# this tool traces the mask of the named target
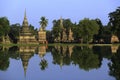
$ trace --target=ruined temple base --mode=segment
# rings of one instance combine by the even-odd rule
[[[112,35],[111,39],[111,43],[118,43],[119,41],[118,37],[114,35]]]
[[[41,41],[43,40],[39,41],[38,40],[39,44],[48,44],[48,41],[44,40],[46,41]]]

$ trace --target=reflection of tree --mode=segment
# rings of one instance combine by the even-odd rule
[[[45,70],[48,66],[48,64],[47,60],[43,59],[42,59],[40,63],[41,69],[41,70]]]
[[[9,66],[9,58],[18,59],[19,59],[19,54],[16,52],[18,51],[18,47],[12,46],[14,47],[6,46],[2,46],[0,49],[0,70],[3,70],[4,71],[5,69],[6,71]]]
[[[111,59],[111,63],[109,63],[109,67],[110,71],[109,73],[110,75],[115,77],[117,79],[115,80],[120,80],[120,48],[119,46],[117,53],[118,54],[114,54]]]
[[[52,48],[52,52],[51,52],[53,56],[53,64],[57,64],[61,66],[62,67],[64,65],[70,65],[71,61],[71,57],[70,59],[71,54],[68,53],[70,53],[69,49],[70,50],[69,46],[56,46]],[[71,47],[71,49],[72,49],[72,48]],[[72,53],[72,52],[71,51],[71,53]]]
[[[78,64],[80,68],[87,70],[94,69],[94,68],[98,68],[99,67],[100,61],[98,57],[98,55],[93,53],[93,50],[86,46],[84,47],[75,47],[74,50],[74,54],[72,54],[72,56],[73,64],[77,65]]]
[[[97,53],[99,55],[99,59],[101,59],[101,61],[103,57],[104,58],[110,59],[112,57],[111,46],[94,46],[93,49],[94,53]]]
[[[9,66],[9,56],[7,55],[8,51],[7,53],[8,50],[2,51],[1,49],[0,51],[0,70],[4,70],[3,71],[7,70],[7,69]]]
[[[46,46],[44,45],[40,46],[38,48],[38,55],[40,56],[41,60],[40,65],[39,63],[41,70],[45,70],[48,66],[48,64],[47,60],[44,59],[44,57],[46,53]]]
[[[20,59],[19,53],[18,50],[19,48],[17,46],[13,46],[9,48],[8,53],[9,57],[13,59],[17,59],[16,60]]]
[[[66,65],[70,65],[72,63],[76,65],[80,65],[78,66],[83,69],[88,70],[95,68],[99,68],[100,67],[101,59],[100,61],[99,56],[98,54],[94,54],[92,49],[86,46],[84,47],[74,46],[76,47],[70,46],[57,46],[52,48],[53,62],[55,64],[57,64],[61,66]]]

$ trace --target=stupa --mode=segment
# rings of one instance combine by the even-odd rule
[[[36,41],[35,35],[33,35],[29,28],[27,19],[26,14],[26,10],[25,10],[23,24],[22,25],[22,29],[20,30],[19,43],[20,44],[38,44],[37,39]]]

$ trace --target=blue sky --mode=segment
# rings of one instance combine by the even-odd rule
[[[39,23],[40,19],[41,16],[45,16],[48,20],[49,22],[47,28],[47,29],[51,29],[52,27],[52,21],[55,19],[59,19],[61,16],[66,19],[69,18],[70,18],[72,22],[79,22],[79,20],[81,20],[85,18],[88,18],[93,19],[97,18],[101,19],[102,23],[105,25],[109,21],[108,14],[111,12],[115,11],[116,8],[120,6],[120,1],[118,0],[0,0],[0,17],[6,16],[10,21],[10,24],[20,23],[22,25],[24,14],[25,9],[26,7],[28,22],[34,26],[36,27],[34,28],[38,28],[40,27]]]

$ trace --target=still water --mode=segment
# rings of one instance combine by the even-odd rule
[[[118,46],[74,46],[70,45],[64,46],[46,46],[42,45],[44,46],[25,46],[19,47],[15,46],[9,47],[1,46],[0,49],[0,80],[120,80],[120,47]]]

